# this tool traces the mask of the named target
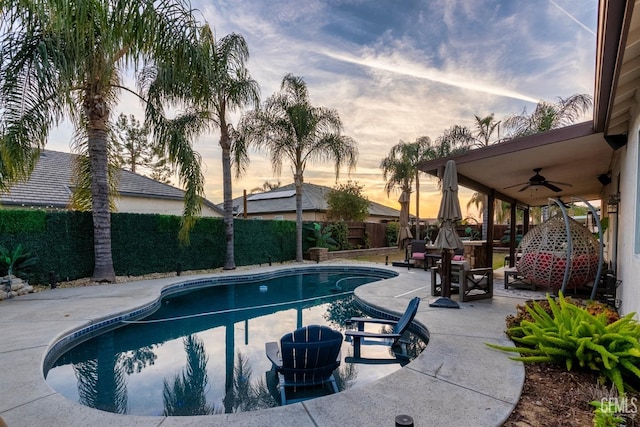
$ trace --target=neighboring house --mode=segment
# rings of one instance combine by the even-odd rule
[[[621,282],[616,295],[622,313],[640,312],[640,191],[640,9],[635,1],[600,0],[599,9],[595,72],[593,120],[560,129],[515,139],[447,158],[426,162],[420,167],[423,171],[436,176],[449,159],[455,160],[460,184],[473,190],[487,194],[490,207],[497,200],[503,200],[527,212],[530,206],[548,206],[550,198],[559,198],[564,201],[594,200],[600,203],[602,216],[608,217],[609,226],[604,235],[605,262]],[[525,185],[534,175],[533,168],[542,168],[540,174],[550,181],[571,185],[558,184],[559,191],[555,192],[533,179],[533,184]]]
[[[247,195],[246,204],[246,219],[279,219],[296,220],[295,187],[293,183],[271,191],[262,193]],[[302,201],[303,221],[324,221],[327,208],[325,197],[332,189],[328,187],[307,183],[303,183]],[[369,208],[369,215],[364,222],[383,222],[398,221],[400,211],[371,201]],[[244,198],[240,197],[233,200],[234,214],[239,217],[243,217],[245,207]]]
[[[15,184],[11,188],[9,192],[0,193],[0,208],[37,208],[49,210],[68,210],[72,192],[72,179],[74,154],[47,150],[43,150],[36,166],[28,181]],[[120,212],[150,214],[183,215],[184,191],[177,188],[125,170],[121,170],[118,186],[119,197],[116,201],[116,210]],[[222,217],[223,213],[216,205],[204,199],[202,210],[202,216],[215,217]]]

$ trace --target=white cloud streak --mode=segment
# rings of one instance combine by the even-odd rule
[[[400,60],[390,61],[375,56],[360,58],[343,53],[337,53],[328,51],[318,52],[330,58],[374,69],[431,81],[459,88],[482,92],[487,94],[506,97],[536,103],[537,99],[511,90],[477,81],[469,80],[459,77],[454,74],[431,68],[425,68],[409,63]]]

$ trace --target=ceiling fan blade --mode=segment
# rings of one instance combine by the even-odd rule
[[[527,184],[529,183],[520,183],[518,184],[513,185],[506,187],[502,188],[504,189],[508,189],[516,187]]]
[[[543,185],[548,188],[555,192],[561,192],[562,190],[562,189],[554,185],[547,181],[542,184]]]
[[[525,186],[518,190],[520,192],[524,191],[532,185],[528,183]]]
[[[557,185],[566,186],[572,187],[572,184],[562,182],[552,181],[546,181],[549,183]]]

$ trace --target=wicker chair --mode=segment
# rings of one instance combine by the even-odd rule
[[[547,288],[559,289],[563,286],[564,276],[568,273],[567,286],[575,289],[593,282],[597,273],[599,258],[599,243],[587,229],[575,220],[568,218],[568,225],[562,216],[556,215],[528,232],[523,238],[520,245],[521,259],[516,265],[517,272],[534,285]],[[569,231],[570,245],[567,234],[567,224]]]

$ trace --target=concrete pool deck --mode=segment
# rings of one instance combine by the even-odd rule
[[[71,332],[118,314],[127,312],[155,301],[164,287],[174,283],[212,276],[212,274],[176,277],[98,286],[58,289],[26,295],[0,302],[0,323],[2,327],[0,354],[0,392],[0,416],[9,427],[79,426],[224,426],[231,425],[254,426],[394,426],[396,415],[405,414],[413,418],[416,426],[499,426],[507,419],[519,399],[524,379],[524,366],[509,359],[509,354],[486,347],[487,342],[512,345],[504,333],[506,315],[515,313],[515,306],[526,299],[502,292],[491,299],[459,304],[461,309],[431,308],[428,303],[436,298],[430,296],[430,274],[422,270],[387,267],[380,264],[369,265],[400,273],[397,277],[361,286],[356,291],[356,296],[368,304],[393,313],[402,313],[411,297],[419,296],[423,298],[415,320],[430,331],[430,340],[426,350],[412,362],[395,373],[362,387],[282,407],[251,412],[192,417],[161,417],[118,415],[89,408],[62,397],[47,385],[42,372],[45,355],[54,343]],[[272,271],[283,267],[273,266],[215,274],[233,276]],[[331,267],[341,265],[362,267],[365,263],[330,263]],[[499,278],[493,287],[502,288]]]

